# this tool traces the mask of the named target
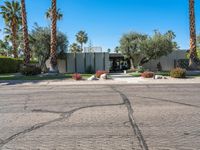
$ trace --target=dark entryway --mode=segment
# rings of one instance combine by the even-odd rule
[[[111,74],[113,72],[123,72],[123,71],[128,69],[130,68],[130,64],[128,60],[124,58],[125,57],[121,54],[117,53],[114,53],[109,55],[110,62],[110,66],[111,66],[110,70]]]

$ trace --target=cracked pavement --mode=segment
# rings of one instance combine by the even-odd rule
[[[200,85],[196,84],[180,85],[112,85],[72,85],[68,86],[54,85],[32,85],[26,86],[25,85],[0,86],[0,150],[85,150],[177,150],[200,150],[200,102],[199,98],[200,94]]]

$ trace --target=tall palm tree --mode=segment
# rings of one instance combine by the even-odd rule
[[[78,53],[82,51],[80,47],[77,43],[74,43],[70,45],[70,52],[73,53]]]
[[[12,32],[10,28],[6,27],[4,29],[4,35],[5,33],[4,40],[8,42],[12,41]],[[16,46],[18,49],[22,41],[22,28],[21,27],[17,29],[16,42],[15,41],[16,45]],[[12,48],[11,46],[11,50],[12,52]],[[17,51],[18,53],[20,52],[18,51]]]
[[[195,15],[194,0],[189,0],[189,10],[190,26],[190,58],[189,65],[190,69],[193,69],[194,70],[199,68],[200,62],[197,57],[197,52],[196,37],[196,28],[195,19]]]
[[[29,37],[27,24],[27,20],[26,9],[25,0],[21,0],[21,5],[22,9],[21,7],[22,24],[23,35],[24,47],[24,54],[25,56],[24,60],[24,64],[27,65],[30,63],[30,52],[29,41]]]
[[[50,7],[45,14],[46,18],[51,20],[52,18],[52,10]],[[60,9],[57,9],[56,16],[57,16],[57,20],[61,20],[63,17],[63,15]]]
[[[21,9],[20,3],[16,1],[13,0],[12,2],[6,1],[5,0],[5,5],[0,6],[1,9],[0,14],[2,14],[6,27],[10,29],[11,33],[10,39],[12,44],[13,50],[13,54],[16,59],[18,57],[17,46],[17,41],[16,43],[17,38],[17,34],[19,29],[21,25],[22,20],[20,11]]]
[[[79,31],[76,35],[76,39],[79,44],[80,42],[81,48],[82,52],[83,50],[83,44],[87,43],[88,39],[88,36],[86,32],[84,31]]]
[[[51,13],[51,40],[50,61],[51,65],[50,72],[58,72],[57,65],[57,56],[56,52],[57,38],[57,15],[56,0],[51,0],[52,4]]]
[[[77,57],[76,53],[82,52],[81,47],[76,43],[72,43],[74,44],[70,45],[70,52],[74,54],[75,64],[75,72],[77,72]]]

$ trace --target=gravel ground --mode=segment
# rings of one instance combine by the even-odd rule
[[[178,85],[127,85],[129,84],[113,85],[49,85],[31,84],[27,85],[19,84],[5,85],[0,86],[0,149],[5,150],[11,149],[15,150],[144,150],[196,150],[200,150],[200,103],[199,99],[200,93],[200,85],[196,84]]]

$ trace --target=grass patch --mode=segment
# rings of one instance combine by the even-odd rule
[[[195,74],[197,75],[185,75],[188,77],[200,77],[200,74]]]
[[[170,76],[170,72],[168,71],[162,71],[160,72],[155,72],[155,76],[156,75],[169,76]]]
[[[86,79],[92,76],[94,74],[81,74],[82,78],[85,79]]]
[[[54,76],[41,76],[43,77],[37,76],[24,76],[13,74],[0,74],[0,80],[25,80],[27,81],[32,80],[61,80],[68,79],[72,79],[72,75],[74,74],[61,74]],[[82,78],[85,79],[89,78],[92,74],[81,74]]]
[[[142,73],[139,73],[136,72],[129,74],[134,77],[140,77]]]

